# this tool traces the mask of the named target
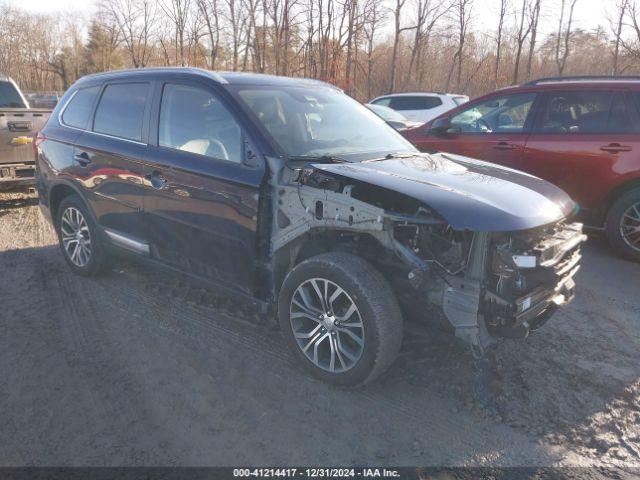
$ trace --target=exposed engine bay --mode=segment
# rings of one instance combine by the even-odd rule
[[[311,238],[322,235],[327,249],[350,249],[349,243],[358,243],[357,252],[366,256],[367,247],[379,247],[367,258],[384,272],[400,298],[409,290],[441,310],[459,337],[470,345],[475,354],[481,355],[499,337],[522,338],[545,323],[557,307],[572,300],[574,287],[573,277],[579,268],[580,255],[579,246],[586,238],[579,223],[568,223],[564,220],[531,229],[509,232],[457,230],[437,212],[427,205],[401,193],[342,176],[324,172],[307,164],[294,169],[282,164],[271,168],[281,173],[272,179],[273,197],[272,254],[293,261]],[[340,232],[339,236],[331,236],[330,232]]]

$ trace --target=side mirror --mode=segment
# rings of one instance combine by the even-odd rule
[[[451,119],[447,117],[443,117],[435,120],[431,126],[429,133],[437,136],[454,135],[460,133],[461,131],[460,127],[451,123]]]

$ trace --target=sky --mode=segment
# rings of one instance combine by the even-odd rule
[[[576,26],[588,30],[595,28],[599,25],[607,26],[607,5],[610,9],[614,5],[614,0],[578,0],[574,15]],[[67,10],[80,11],[90,15],[97,2],[93,0],[0,0],[35,12],[53,12],[59,10]],[[476,0],[474,20],[474,29],[479,30],[486,28],[490,30],[495,30],[499,8],[499,0]],[[555,31],[560,0],[543,0],[541,26],[544,33]],[[517,0],[513,0],[512,3],[521,3]]]

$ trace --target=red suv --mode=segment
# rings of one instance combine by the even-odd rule
[[[583,77],[546,78],[499,90],[457,107],[421,126],[401,132],[421,150],[449,152],[497,163],[527,172],[552,182],[566,191],[579,203],[582,217],[587,224],[604,230],[612,246],[625,255],[640,260],[640,77]]]

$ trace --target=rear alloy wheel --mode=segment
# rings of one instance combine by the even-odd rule
[[[640,188],[626,193],[619,198],[612,206],[607,217],[606,228],[607,237],[612,246],[620,253],[628,257],[636,260],[640,260]]]
[[[388,283],[374,267],[359,257],[345,253],[333,252],[315,256],[302,262],[292,269],[284,280],[279,296],[278,311],[280,325],[294,353],[311,373],[325,381],[344,387],[357,387],[372,381],[387,369],[396,358],[402,339],[402,316],[395,296]]]
[[[86,220],[83,215],[77,208],[71,206],[66,208],[62,214],[60,222],[60,227],[62,244],[65,252],[70,261],[76,266],[80,268],[85,267],[89,262],[91,258],[91,237]]]
[[[105,264],[106,253],[98,235],[97,227],[82,199],[75,194],[64,198],[57,210],[56,228],[62,253],[65,259],[74,272],[86,276],[95,275],[101,273]]]

